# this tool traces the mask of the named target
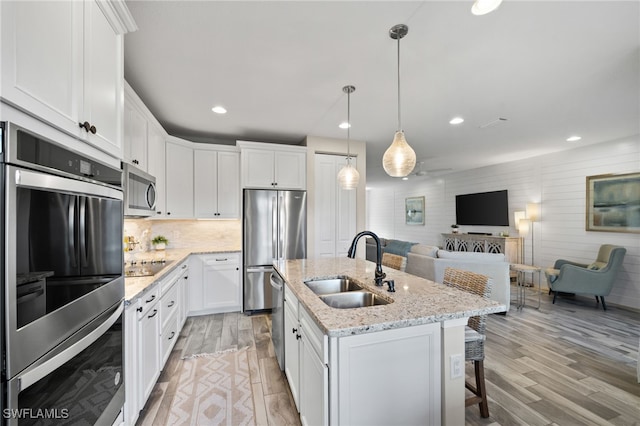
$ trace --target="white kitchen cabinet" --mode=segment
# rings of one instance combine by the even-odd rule
[[[139,363],[138,320],[139,309],[141,301],[138,299],[126,307],[125,311],[124,328],[124,355],[125,387],[124,424],[129,425],[135,424],[141,408],[138,396],[139,392],[138,363]]]
[[[159,299],[159,286],[157,286],[141,297],[138,318],[139,357],[140,361],[138,370],[139,374],[139,389],[140,407],[143,407],[153,388],[160,373],[160,362],[159,343],[161,326],[159,314],[162,306],[158,303]]]
[[[156,178],[156,215],[153,217],[166,217],[166,182],[165,171],[166,167],[165,162],[166,155],[165,150],[165,138],[163,133],[151,124],[148,129],[148,134],[147,145],[148,173]]]
[[[190,257],[189,300],[189,315],[200,315],[227,312],[237,312],[242,310],[242,292],[240,266],[240,253],[221,253],[206,255],[195,255]]]
[[[329,372],[327,362],[327,337],[323,335],[304,308],[300,306],[297,299],[289,289],[285,286],[284,320],[285,372],[291,391],[303,425],[326,425],[329,421],[329,400],[328,396],[329,388]]]
[[[160,357],[160,367],[166,363],[171,351],[177,340],[179,331],[178,326],[178,314],[179,306],[182,302],[180,299],[179,284],[181,277],[177,276],[163,284],[161,289],[162,295],[159,303],[160,307],[161,323],[161,332],[159,353]]]
[[[135,107],[129,97],[127,92],[125,92],[124,117],[124,133],[123,156],[124,161],[133,165],[144,171],[148,171],[148,163],[147,159],[148,145],[148,122],[144,115]]]
[[[184,261],[183,264],[178,267],[179,273],[179,278],[177,282],[180,301],[178,308],[178,330],[181,330],[186,320],[188,309],[188,296],[187,292],[188,286],[189,274],[188,261]]]
[[[55,2],[40,1],[36,2],[0,2],[1,12],[1,32],[2,78],[0,86],[0,95],[3,101],[39,118],[117,158],[122,158],[123,108],[123,35],[129,28],[119,19],[118,12],[127,20],[133,21],[122,2]]]
[[[194,218],[194,190],[193,167],[194,161],[192,144],[181,141],[177,138],[171,137],[166,143],[166,217],[173,219]]]
[[[298,316],[298,300],[285,285],[284,304],[284,353],[285,359],[284,372],[289,384],[290,390],[297,409],[300,411],[299,395],[300,381],[300,361],[299,340],[301,337]]]
[[[345,190],[340,188],[337,178],[337,174],[346,163],[346,156],[315,154],[315,176],[314,181],[315,191],[315,252],[317,257],[326,257],[333,258],[346,256],[353,237],[356,233],[356,190]],[[358,160],[352,157],[352,164],[355,168]]]
[[[194,149],[194,201],[196,218],[207,218],[236,219],[240,217],[240,154],[236,151],[219,151],[200,149]]]
[[[296,189],[302,190],[306,189],[306,148],[291,146],[241,141],[237,141],[237,145],[241,147],[241,171],[243,188]]]

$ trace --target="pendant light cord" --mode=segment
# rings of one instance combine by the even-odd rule
[[[347,141],[348,147],[347,160],[347,164],[350,164],[351,159],[350,154],[350,129],[351,125],[350,114],[350,100],[351,90],[349,90],[347,94],[348,98],[348,114],[347,125],[348,123],[347,130],[347,134],[348,138]]]
[[[397,71],[398,79],[397,83],[398,97],[398,130],[402,132],[401,117],[401,102],[400,79],[400,41],[401,37],[399,36],[398,35],[397,42]]]

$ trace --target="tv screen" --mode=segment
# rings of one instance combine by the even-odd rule
[[[508,201],[507,190],[489,192],[459,195],[456,196],[456,224],[462,225],[509,226]]]

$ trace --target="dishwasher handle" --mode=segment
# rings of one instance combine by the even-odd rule
[[[274,271],[271,275],[270,279],[270,283],[271,285],[276,291],[281,292],[283,288],[283,284],[284,284],[283,280],[278,273]]]

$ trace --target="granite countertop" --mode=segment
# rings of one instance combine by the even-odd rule
[[[228,246],[211,246],[197,247],[185,249],[168,249],[160,251],[152,251],[135,254],[135,260],[153,260],[162,259],[172,262],[153,276],[141,277],[125,277],[125,300],[128,304],[146,292],[153,288],[154,284],[166,277],[187,259],[191,254],[205,254],[220,253],[241,252],[240,246],[234,245]]]
[[[383,287],[375,286],[374,279],[375,263],[360,259],[341,258],[286,260],[274,262],[274,266],[285,279],[289,287],[326,335],[338,337],[418,325],[503,311],[507,308],[498,302],[489,300],[412,275],[389,268],[383,267],[388,279],[395,280],[395,293],[388,292],[386,283]],[[350,309],[340,309],[329,307],[305,285],[304,281],[314,278],[331,278],[339,276],[348,276],[369,291],[394,302],[388,304]]]

